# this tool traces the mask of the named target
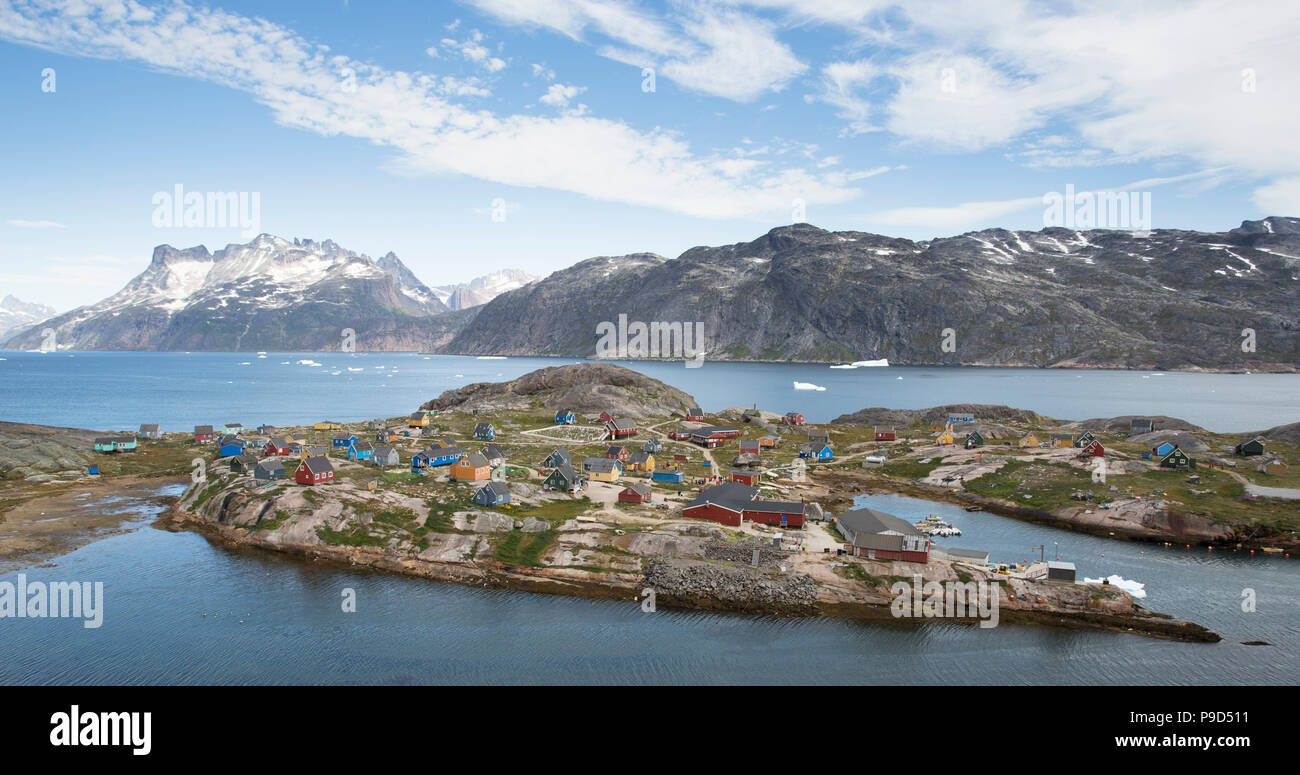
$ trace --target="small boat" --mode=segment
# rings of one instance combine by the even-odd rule
[[[983,510],[981,506],[967,506],[963,509],[968,512],[979,512]]]
[[[1280,548],[1274,547],[1263,547],[1261,551],[1268,553],[1281,553],[1284,551]]]

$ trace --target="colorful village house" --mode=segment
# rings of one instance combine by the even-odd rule
[[[692,433],[692,429],[679,428],[668,432],[668,438],[672,440],[690,440]]]
[[[270,436],[276,434],[277,430],[276,426],[268,424],[263,424],[257,427],[257,433],[261,435]]]
[[[955,438],[951,428],[946,428],[941,432],[939,433],[935,440],[935,443],[940,446],[947,446],[955,444]]]
[[[628,449],[624,446],[620,445],[611,445],[605,452],[604,457],[622,462],[627,462],[630,456]]]
[[[643,504],[652,502],[652,489],[647,485],[639,483],[634,483],[629,485],[619,492],[617,498],[618,502],[623,503]]]
[[[498,433],[492,423],[477,423],[475,427],[474,434],[475,438],[492,441]]]
[[[651,479],[656,482],[673,483],[684,483],[685,476],[682,470],[674,466],[670,468],[657,469],[652,472]]]
[[[620,461],[601,457],[603,458],[587,458],[584,462],[583,468],[595,481],[610,482],[617,482],[622,473]]]
[[[890,427],[874,427],[874,441],[896,441],[896,433],[894,428]]]
[[[389,428],[384,428],[376,433],[375,442],[382,444],[395,442],[397,438],[397,433],[395,429]]]
[[[358,437],[353,434],[338,434],[333,437],[332,442],[332,446],[337,449],[345,449],[358,441]]]
[[[1163,468],[1168,468],[1178,470],[1188,470],[1195,467],[1195,460],[1191,458],[1184,452],[1180,448],[1175,445],[1172,450],[1162,457],[1159,464]]]
[[[414,428],[422,428],[429,425],[429,417],[427,413],[422,411],[417,411],[408,416],[408,426]]]
[[[219,457],[228,457],[238,455],[243,453],[247,445],[245,441],[241,438],[236,436],[224,436],[219,443]]]
[[[642,444],[642,451],[650,454],[662,452],[663,443],[657,438],[652,437]]]
[[[761,448],[774,448],[780,443],[780,436],[773,434],[767,434],[758,438],[758,442]]]
[[[983,446],[985,443],[985,439],[979,431],[974,430],[967,433],[964,442],[964,446],[966,449],[970,449]]]
[[[1154,424],[1151,419],[1139,418],[1130,419],[1130,424],[1129,431],[1130,435],[1138,435],[1152,432],[1154,429]]]
[[[93,447],[96,452],[106,453],[135,452],[137,443],[134,436],[110,436],[94,438]]]
[[[546,478],[542,484],[545,490],[575,493],[584,488],[587,481],[587,477],[574,471],[570,464],[566,463],[555,468]]]
[[[505,450],[498,445],[494,444],[487,444],[480,451],[484,458],[488,460],[489,465],[494,468],[504,464],[505,460]]]
[[[351,460],[362,461],[371,459],[374,454],[374,447],[370,442],[362,441],[355,441],[347,447],[347,457]]]
[[[1257,464],[1256,469],[1261,473],[1272,475],[1278,475],[1285,474],[1288,467],[1286,463],[1279,458],[1275,457],[1268,457]]]
[[[241,454],[230,459],[230,463],[229,470],[233,473],[252,474],[252,473],[260,459],[254,455],[246,454]]]
[[[286,475],[284,467],[283,461],[275,458],[264,459],[257,463],[254,470],[254,477],[259,480],[265,480],[270,481],[284,479]]]
[[[560,448],[556,448],[542,461],[542,467],[553,468],[567,465],[571,465],[571,455],[567,450]]]
[[[1073,445],[1078,448],[1083,448],[1096,439],[1095,435],[1090,431],[1084,431],[1081,435],[1076,438]]]
[[[740,430],[732,426],[709,426],[689,431],[689,440],[701,446],[708,448],[715,448],[740,435]]]
[[[625,418],[618,418],[610,420],[604,422],[608,439],[614,440],[631,437],[637,435],[637,426],[635,421]]]
[[[291,443],[289,440],[283,437],[272,437],[267,443],[264,448],[264,455],[269,456],[288,456],[292,454]]]
[[[295,481],[302,485],[312,485],[332,483],[334,479],[335,471],[329,459],[323,455],[306,457],[301,460],[295,471]]]
[[[397,449],[391,446],[383,445],[379,445],[374,448],[374,453],[371,459],[373,464],[380,467],[387,467],[400,465],[401,460],[400,455]]]
[[[511,492],[507,482],[499,481],[489,481],[476,490],[472,500],[477,505],[492,507],[509,504],[511,500]]]
[[[785,424],[794,425],[803,425],[805,421],[804,415],[796,411],[790,411],[784,414],[782,420]]]
[[[478,453],[471,453],[460,458],[453,463],[451,469],[451,477],[459,481],[481,481],[491,478],[491,467],[485,457]]]
[[[378,480],[372,477],[360,480],[359,485],[363,488],[369,491],[373,491],[377,489],[378,485]]]
[[[1265,451],[1264,441],[1259,437],[1252,438],[1243,440],[1234,446],[1234,453],[1239,456],[1247,457],[1254,456],[1263,455]]]
[[[686,419],[689,421],[703,422],[705,415],[703,411],[699,406],[688,408],[686,415]]]
[[[554,420],[555,424],[567,424],[569,425],[576,424],[576,418],[574,412],[569,409],[561,409],[556,412]]]
[[[1053,434],[1050,438],[1050,443],[1053,448],[1070,448],[1074,446],[1074,437],[1071,435],[1065,435]]]
[[[654,455],[640,450],[629,455],[626,465],[626,470],[650,472],[655,468],[655,459]]]
[[[1105,450],[1102,444],[1095,439],[1080,450],[1079,457],[1105,457]]]
[[[761,452],[761,446],[758,440],[740,440],[738,443],[738,450],[740,454],[748,454],[759,455]]]
[[[162,437],[159,424],[141,424],[137,432],[138,438],[158,439]]]
[[[214,433],[213,426],[209,425],[196,425],[194,431],[194,441],[201,444],[212,443],[214,439]]]
[[[467,454],[458,447],[452,446],[447,447],[431,447],[426,450],[429,454],[429,465],[435,467],[453,464]]]
[[[814,446],[812,450],[811,458],[820,461],[827,461],[832,460],[834,456],[832,448],[829,444],[822,444],[820,447]]]
[[[735,482],[728,482],[701,491],[692,502],[683,508],[682,517],[709,520],[737,528],[746,520],[757,523],[790,528],[803,527],[806,516],[806,505],[802,503],[779,501],[769,501],[760,499],[756,488]]]
[[[1041,443],[1037,435],[1032,431],[1024,434],[1017,442],[1017,446],[1021,448],[1036,447]]]
[[[971,423],[975,422],[975,415],[968,413],[948,413],[946,417],[947,423],[949,425],[960,423]]]
[[[241,423],[233,422],[235,423],[228,423],[222,427],[221,434],[228,435],[237,435],[243,432],[244,428]]]
[[[930,540],[910,523],[893,515],[867,508],[861,508],[844,513],[835,518],[835,526],[848,545],[848,550],[851,555],[879,559],[927,563],[930,549]]]
[[[332,421],[318,421],[312,426],[316,430],[338,430],[342,427],[339,423]]]
[[[730,472],[730,481],[739,483],[753,487],[758,485],[760,477],[758,472],[754,471],[734,470]]]
[[[1171,442],[1166,441],[1152,447],[1152,455],[1158,458],[1162,458],[1167,455],[1176,448],[1176,445]]]

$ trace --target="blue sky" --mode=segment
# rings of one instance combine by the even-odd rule
[[[0,292],[66,309],[107,296],[144,268],[155,244],[222,246],[247,240],[239,228],[157,228],[152,219],[156,192],[258,192],[261,230],[285,237],[327,238],[374,257],[393,250],[428,284],[460,282],[495,269],[517,267],[541,275],[591,256],[650,251],[672,256],[691,246],[748,240],[791,220],[799,199],[811,224],[922,239],[994,226],[1041,229],[1044,193],[1066,189],[1151,191],[1154,227],[1223,230],[1251,217],[1300,214],[1299,4],[1184,2],[1056,4],[1011,2],[893,3],[870,0],[571,0],[423,2],[224,2],[214,5],[108,0],[0,1],[0,98],[5,106],[0,145]],[[645,90],[645,68],[654,70],[654,91]]]

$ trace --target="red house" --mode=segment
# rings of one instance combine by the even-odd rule
[[[1102,457],[1106,454],[1104,448],[1100,442],[1094,439],[1082,448],[1080,452],[1080,456],[1085,457]]]
[[[692,431],[687,429],[676,429],[668,432],[667,436],[671,439],[676,440],[686,440],[691,437]]]
[[[295,471],[295,480],[298,484],[309,485],[332,483],[334,479],[334,470],[328,458],[322,455],[320,456],[310,456],[303,459]]]
[[[758,492],[754,487],[732,481],[702,490],[692,503],[683,508],[683,517],[705,519],[738,528],[745,519],[758,523],[786,527],[802,527],[805,521],[805,505],[801,503],[762,500],[757,498]]]
[[[203,425],[199,426],[195,426],[194,435],[194,441],[201,444],[208,443],[212,443],[214,438],[214,433],[212,425]]]
[[[704,414],[701,408],[697,407],[693,407],[688,410],[685,418],[689,421],[704,421]]]
[[[759,479],[759,475],[757,472],[736,470],[731,472],[730,477],[730,481],[753,487],[757,486]]]
[[[652,496],[651,488],[647,485],[635,483],[623,489],[618,495],[618,501],[624,503],[650,503]]]
[[[803,425],[805,422],[804,415],[794,411],[786,413],[782,418],[784,423],[792,425]]]
[[[637,427],[635,421],[624,418],[617,418],[604,421],[607,435],[611,440],[635,436],[637,432]],[[602,413],[602,418],[606,416],[609,413]]]
[[[599,421],[603,423],[613,422],[616,418],[611,412],[607,411],[602,411],[599,417]]]
[[[680,453],[674,453],[673,457],[674,461],[679,462],[684,462],[688,461],[688,455]]]
[[[268,441],[264,451],[265,456],[288,456],[291,454],[290,443],[286,438],[273,438]]]
[[[876,427],[874,434],[874,441],[892,441],[896,440],[896,434],[894,428],[882,428]]]
[[[845,540],[849,553],[874,559],[884,559],[927,563],[930,549],[930,539],[908,522],[893,515],[867,508],[862,508],[843,513],[835,518],[836,529]]]
[[[616,445],[614,446],[610,446],[604,456],[606,458],[619,460],[621,462],[627,462],[629,458],[629,454],[628,449],[624,446]]]
[[[757,455],[761,453],[761,446],[757,440],[742,440],[738,442],[739,454],[753,454]]]

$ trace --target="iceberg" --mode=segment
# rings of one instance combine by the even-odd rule
[[[810,383],[794,381],[793,384],[795,390],[805,390],[824,391],[827,389],[823,386],[820,386]]]
[[[1145,584],[1132,580],[1127,580],[1116,574],[1109,576],[1104,580],[1111,585],[1117,587],[1130,594],[1133,598],[1137,599],[1146,598]],[[1095,579],[1089,578],[1084,578],[1085,583],[1102,583],[1103,579],[1099,578]]]

